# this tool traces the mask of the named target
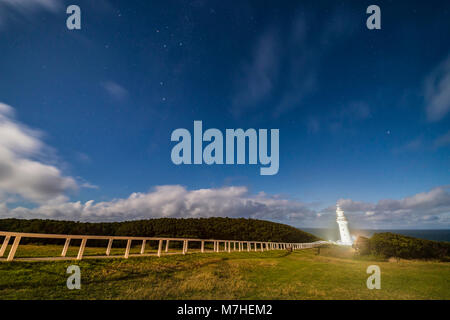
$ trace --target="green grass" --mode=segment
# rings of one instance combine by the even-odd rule
[[[450,263],[423,261],[388,261],[354,258],[350,251],[336,248],[322,249],[318,256],[315,249],[298,251],[291,253],[285,251],[214,253],[164,256],[160,258],[154,257],[143,257],[126,259],[91,259],[79,261],[37,262],[22,262],[0,263],[0,299],[450,299]],[[381,271],[381,290],[369,290],[366,286],[366,268],[372,264],[380,265]],[[67,275],[66,270],[70,264],[78,264],[81,269],[81,290],[68,290],[66,286]],[[36,246],[24,245],[19,248],[18,255],[27,256],[32,250],[35,255],[39,250],[42,257],[54,252],[60,253],[61,246]],[[105,249],[89,248],[91,254],[103,253]],[[123,253],[123,249],[117,248],[118,254]],[[135,253],[140,250],[136,246]]]

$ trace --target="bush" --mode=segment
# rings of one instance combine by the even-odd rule
[[[370,240],[367,238],[359,235],[354,245],[356,250],[359,255],[369,255],[370,253]]]
[[[448,260],[450,255],[450,242],[442,242],[420,239],[387,232],[388,233],[376,233],[369,239],[362,237],[358,238],[356,243],[357,249],[361,255],[371,254],[377,256],[382,256],[386,258],[392,257],[406,259],[437,259],[443,261]]]

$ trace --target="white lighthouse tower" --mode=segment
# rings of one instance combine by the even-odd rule
[[[337,220],[336,220],[339,227],[340,235],[341,239],[339,241],[338,239],[338,244],[345,245],[352,245],[352,239],[349,232],[347,219],[345,218],[344,213],[340,208],[341,207],[337,204],[336,208]]]

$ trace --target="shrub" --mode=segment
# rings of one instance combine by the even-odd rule
[[[442,242],[420,239],[387,232],[388,233],[376,233],[369,239],[360,241],[365,245],[364,253],[361,249],[361,254],[367,254],[379,255],[388,258],[393,257],[407,259],[432,259],[447,260],[450,255],[450,242]]]

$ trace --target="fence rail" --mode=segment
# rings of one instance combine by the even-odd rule
[[[257,241],[227,240],[206,239],[184,238],[152,237],[105,236],[87,235],[40,234],[36,233],[30,233],[8,232],[0,231],[0,237],[5,237],[0,250],[0,258],[2,258],[10,242],[14,238],[7,259],[0,259],[2,261],[13,261],[21,240],[23,238],[58,239],[66,239],[61,253],[61,257],[66,258],[68,249],[72,240],[81,240],[81,242],[76,259],[80,261],[83,257],[86,244],[88,240],[108,240],[108,244],[105,252],[105,256],[98,256],[98,258],[110,258],[112,245],[114,240],[126,240],[127,244],[125,249],[124,258],[129,258],[132,241],[141,241],[141,246],[140,255],[144,254],[147,241],[158,241],[157,257],[161,257],[163,251],[168,254],[170,242],[183,242],[181,254],[187,254],[190,242],[200,242],[200,252],[205,253],[205,243],[213,243],[213,248],[212,252],[253,251],[283,250],[288,249],[296,250],[317,247],[329,242],[326,241],[320,241],[309,243],[296,243]],[[29,259],[40,259],[38,258],[26,258]],[[220,249],[223,244],[223,250]]]

